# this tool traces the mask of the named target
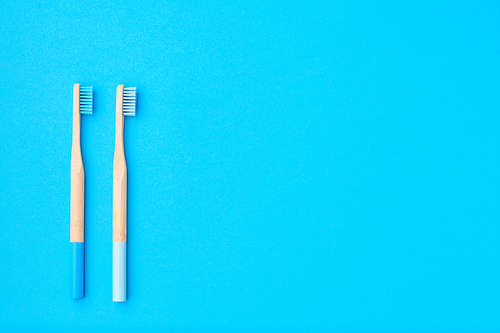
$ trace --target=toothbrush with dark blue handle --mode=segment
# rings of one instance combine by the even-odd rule
[[[72,257],[72,299],[80,299],[84,297],[84,189],[85,181],[83,164],[80,143],[80,114],[93,115],[93,91],[92,87],[81,87],[80,84],[74,84],[73,95],[73,131],[71,161],[71,181],[70,204],[70,241]]]

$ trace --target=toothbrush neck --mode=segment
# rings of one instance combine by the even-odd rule
[[[78,109],[73,112],[73,133],[72,137],[73,149],[80,149],[80,114]]]
[[[116,142],[115,146],[117,150],[123,150],[123,142],[124,122],[124,117],[120,110],[120,113],[117,112],[116,117],[116,139],[115,137]]]
[[[122,155],[124,159],[124,144],[123,135],[124,127],[123,104],[123,93],[124,85],[120,85],[117,87],[116,112],[116,128],[115,151],[115,157]]]

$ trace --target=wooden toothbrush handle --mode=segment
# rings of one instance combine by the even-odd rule
[[[123,133],[124,119],[122,108],[123,94],[124,85],[119,85],[117,89],[116,110],[116,130],[115,147],[113,169],[113,242],[123,242],[127,241],[127,169],[124,151]]]
[[[80,144],[80,123],[79,100],[79,93],[80,85],[75,83],[73,93],[73,125],[71,163],[71,179],[70,202],[70,242],[84,242],[84,172]]]
[[[116,158],[115,160],[113,174],[113,242],[123,242],[127,241],[127,169],[124,160],[117,163]]]

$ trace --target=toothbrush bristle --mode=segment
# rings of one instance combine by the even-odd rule
[[[93,115],[93,87],[91,86],[80,86],[80,90],[79,94],[80,98],[79,103],[79,110],[81,114]]]
[[[135,116],[136,114],[136,87],[124,87],[123,94],[123,100],[122,104],[123,114],[125,116]]]

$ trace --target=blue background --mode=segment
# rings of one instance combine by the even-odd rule
[[[0,331],[130,332],[145,329],[179,331],[441,331],[500,331],[499,161],[500,5],[495,1],[399,3],[395,2],[198,2],[84,1],[80,2],[12,1],[0,4],[0,217]],[[138,117],[125,119],[126,151],[129,170],[129,301],[120,305],[111,302],[112,222],[112,166],[114,143],[115,94],[117,85],[138,86]],[[95,115],[82,117],[82,145],[86,176],[86,299],[79,301],[70,300],[69,263],[69,214],[72,88],[76,82],[95,87]]]

